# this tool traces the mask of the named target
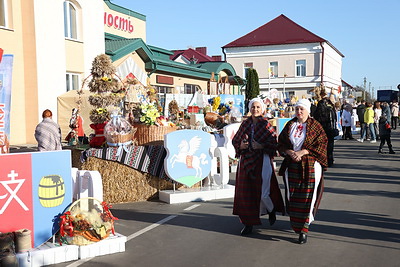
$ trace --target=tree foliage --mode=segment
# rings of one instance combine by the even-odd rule
[[[250,100],[256,97],[260,94],[259,81],[258,75],[256,70],[252,68],[249,68],[246,74],[246,81],[247,79],[245,94],[245,108],[247,113],[248,111],[248,107],[247,107]]]
[[[260,94],[259,81],[258,74],[256,70],[252,68],[251,68],[247,70],[246,78],[247,82],[246,86],[245,97],[247,101],[248,101],[256,97]]]

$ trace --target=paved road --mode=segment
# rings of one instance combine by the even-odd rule
[[[267,218],[263,218],[263,225],[255,229],[255,233],[247,237],[240,236],[241,225],[237,217],[232,215],[233,199],[171,205],[160,202],[147,202],[120,204],[114,204],[113,214],[121,219],[116,222],[116,230],[128,237],[126,252],[98,257],[91,259],[59,264],[57,266],[186,266],[400,266],[400,130],[396,130],[392,137],[396,154],[377,154],[379,143],[373,144],[368,142],[360,143],[353,140],[338,140],[335,144],[335,166],[326,172],[325,183],[325,191],[316,220],[310,227],[308,243],[303,245],[296,244],[297,236],[290,228],[288,217],[278,216],[276,224],[270,227]]]

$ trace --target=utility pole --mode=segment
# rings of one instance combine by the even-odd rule
[[[369,89],[368,89],[371,99],[372,97],[371,84],[371,82],[369,82]]]
[[[368,100],[366,98],[366,79],[368,78],[364,77],[364,100]]]

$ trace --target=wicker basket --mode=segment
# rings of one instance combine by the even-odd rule
[[[136,128],[137,128],[136,132],[134,136],[136,140],[138,146],[154,143],[159,143],[159,142],[164,140],[164,135],[167,134],[176,130],[176,127],[164,126],[149,125],[141,124],[136,124],[132,125]]]
[[[68,210],[75,219],[76,221],[81,216],[86,213],[91,213],[91,215],[98,215],[98,218],[91,218],[104,223],[102,227],[98,227],[97,230],[93,229],[84,230],[84,231],[77,229],[73,231],[73,236],[67,236],[66,239],[69,244],[82,246],[98,242],[108,237],[112,231],[113,225],[114,223],[112,219],[106,223],[101,215],[104,212],[102,204],[98,199],[90,197],[86,198],[83,198],[76,201],[70,206]],[[85,218],[85,220],[90,222],[92,220]]]
[[[125,134],[120,134],[106,135],[106,139],[107,143],[115,144],[119,144],[128,142],[133,140],[134,133],[132,132],[136,131],[133,128],[133,131],[129,133]]]

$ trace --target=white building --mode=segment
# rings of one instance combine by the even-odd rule
[[[256,70],[259,77],[260,93],[266,93],[270,90],[277,89],[279,93],[285,92],[285,99],[291,95],[295,95],[299,97],[306,96],[310,96],[310,90],[322,84],[336,94],[339,91],[342,84],[342,58],[345,56],[328,41],[316,35],[292,21],[284,15],[281,15],[262,26],[222,47],[225,55],[226,61],[232,65],[239,76],[246,77],[246,69],[251,68]]]

